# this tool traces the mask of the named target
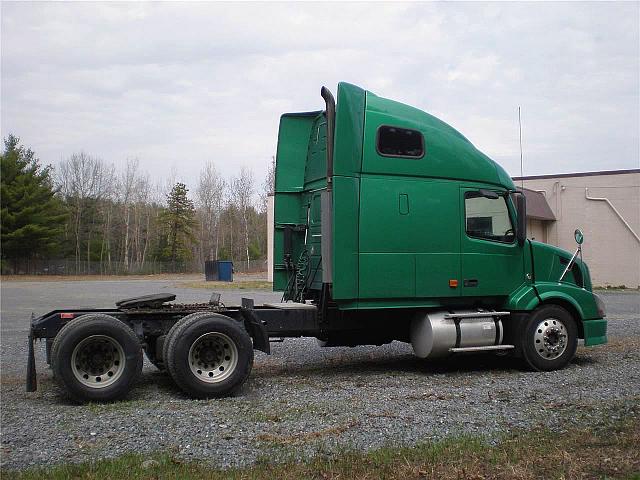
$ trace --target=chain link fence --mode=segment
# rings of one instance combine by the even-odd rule
[[[183,262],[177,263],[153,260],[142,263],[132,263],[127,266],[122,262],[114,262],[110,263],[95,261],[82,261],[78,263],[73,259],[30,259],[19,261],[3,261],[1,271],[2,275],[132,275],[146,275],[172,273],[204,273],[204,262],[196,261]],[[252,273],[263,272],[267,270],[267,259],[250,260],[248,266],[246,260],[239,260],[233,261],[233,269],[235,273]]]

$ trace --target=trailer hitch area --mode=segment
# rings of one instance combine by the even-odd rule
[[[270,355],[270,344],[268,334],[264,325],[255,313],[254,308],[254,303],[252,299],[242,298],[242,301],[240,311],[243,317],[245,328],[253,340],[254,348]]]
[[[27,369],[26,388],[26,392],[35,392],[37,389],[37,382],[35,361],[34,346],[34,340],[35,342],[33,327],[34,326],[30,325],[28,340],[28,356]],[[32,316],[32,322],[33,320],[33,314]]]

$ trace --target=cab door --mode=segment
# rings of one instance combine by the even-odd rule
[[[507,193],[499,190],[466,187],[460,189],[461,218],[463,223],[461,230],[461,246],[462,296],[503,296],[508,295],[524,282],[523,250],[517,241],[515,233],[515,212]]]

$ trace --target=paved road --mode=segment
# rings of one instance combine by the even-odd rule
[[[273,356],[257,353],[252,375],[238,397],[198,402],[185,397],[165,375],[146,363],[140,382],[125,401],[108,405],[74,405],[68,402],[53,381],[45,362],[43,348],[37,348],[39,391],[25,394],[26,335],[32,310],[37,316],[55,307],[111,307],[117,299],[155,292],[174,292],[182,302],[208,301],[207,290],[187,288],[178,280],[119,280],[70,282],[2,282],[0,317],[2,424],[1,468],[17,469],[27,466],[110,457],[129,451],[142,452],[170,449],[185,458],[217,463],[222,466],[244,464],[265,455],[283,459],[319,454],[326,455],[346,447],[365,450],[386,445],[407,444],[465,433],[493,438],[502,432],[544,425],[562,429],[564,422],[587,424],[609,412],[612,405],[623,405],[628,415],[637,414],[640,395],[640,295],[636,292],[603,292],[609,319],[609,346],[581,348],[571,366],[559,372],[541,373],[521,371],[515,364],[491,355],[462,357],[445,363],[416,360],[409,345],[397,342],[380,347],[319,348],[314,339],[290,339],[272,346]],[[255,298],[258,303],[280,299],[275,293],[223,290],[223,302],[237,304],[242,296]]]
[[[4,335],[28,331],[29,319],[32,312],[37,316],[55,308],[114,308],[117,300],[150,293],[175,293],[178,301],[183,303],[204,302],[209,301],[210,293],[207,289],[193,288],[185,288],[185,284],[198,279],[189,277],[185,279],[178,278],[168,280],[90,280],[86,281],[2,282],[1,289],[1,328]],[[256,303],[279,301],[281,294],[267,291],[233,290],[221,289],[222,301],[228,304],[239,304],[241,297],[256,298]]]

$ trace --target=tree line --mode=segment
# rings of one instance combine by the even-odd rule
[[[57,167],[43,166],[32,150],[20,144],[19,138],[10,135],[5,139],[1,159],[1,237],[3,273],[38,273],[39,267],[51,259],[65,259],[68,273],[139,273],[163,271],[200,271],[206,260],[232,260],[236,266],[249,268],[257,260],[266,259],[267,238],[266,213],[267,196],[273,189],[273,158],[266,177],[259,185],[251,169],[243,168],[233,178],[224,178],[211,161],[203,166],[196,185],[191,189],[183,183],[173,180],[155,185],[136,159],[128,160],[122,170],[86,152],[77,152],[64,159]]]

